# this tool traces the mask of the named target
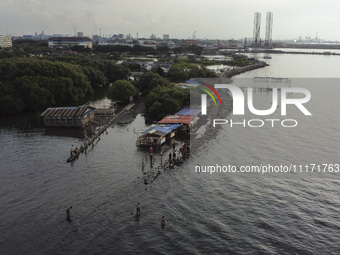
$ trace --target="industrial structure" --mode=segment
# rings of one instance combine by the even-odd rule
[[[260,45],[261,43],[260,35],[261,19],[261,13],[257,12],[255,12],[254,16],[254,20],[253,37],[253,45],[256,47]]]
[[[262,47],[260,46],[271,47],[272,45],[272,35],[273,17],[273,13],[271,12],[267,12],[266,18],[266,22],[265,39],[264,44],[262,44],[261,35],[260,37],[261,23],[261,13],[257,12],[255,12],[254,17],[253,37],[253,47]]]
[[[265,40],[265,46],[267,47],[271,47],[272,45],[272,31],[273,17],[273,13],[271,12],[267,12],[266,19],[266,23]]]

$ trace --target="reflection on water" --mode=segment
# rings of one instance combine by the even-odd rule
[[[14,128],[22,130],[31,130],[35,128],[43,128],[44,126],[43,119],[44,118],[40,117],[41,112],[31,112],[29,113],[24,113],[19,115],[11,116],[0,116],[0,127],[4,128]]]
[[[85,135],[86,130],[85,130],[81,128],[65,128],[67,127],[59,128],[53,128],[49,127],[51,128],[45,128],[45,135],[50,136],[64,136],[76,138],[83,139],[85,139],[86,136]]]

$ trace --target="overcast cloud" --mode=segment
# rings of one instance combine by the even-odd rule
[[[327,40],[340,40],[340,1],[334,0],[279,0],[212,0],[206,1],[194,0],[51,0],[0,0],[0,34],[9,34],[13,35],[32,34],[43,31],[47,34],[72,34],[79,31],[89,36],[100,33],[100,27],[103,35],[109,35],[122,33],[147,38],[153,33],[160,37],[167,33],[173,38],[190,38],[196,30],[196,38],[223,39],[252,37],[254,12],[261,12],[262,16],[261,25],[261,37],[264,38],[265,26],[265,18],[268,11],[273,12],[273,39],[291,39],[309,36],[314,38],[318,32],[318,37]]]

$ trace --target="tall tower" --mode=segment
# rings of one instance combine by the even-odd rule
[[[260,34],[261,18],[261,13],[257,12],[255,12],[254,16],[254,20],[253,37],[253,43],[255,47],[259,45],[260,43]]]
[[[265,41],[265,46],[267,47],[271,47],[272,43],[272,31],[273,17],[273,13],[271,12],[267,12],[266,19],[266,24]]]

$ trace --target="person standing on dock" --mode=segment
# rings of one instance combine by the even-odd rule
[[[150,151],[151,154],[153,151],[153,147],[151,145],[149,149]]]
[[[161,157],[161,163],[162,165],[162,161],[163,151],[162,149],[160,153]]]

